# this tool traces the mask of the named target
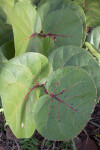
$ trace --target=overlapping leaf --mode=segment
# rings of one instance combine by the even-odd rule
[[[27,38],[29,37],[33,34],[35,33],[39,33],[41,30],[41,22],[40,18],[37,13],[35,5],[34,8],[31,3],[25,2],[20,2],[16,4],[13,10],[12,20],[12,24],[14,33],[15,47],[15,54],[16,56],[25,52],[30,51],[31,48],[32,50],[32,46],[30,49],[30,40],[32,44],[31,38]],[[35,44],[35,39],[34,42]]]
[[[14,0],[0,0],[0,6],[3,10],[7,17],[7,19],[6,23],[9,23],[10,25],[11,22],[12,10],[14,6]]]
[[[61,0],[55,2],[51,1],[46,3],[44,3],[46,7],[47,6],[49,5],[54,7],[51,9],[47,9],[49,8],[48,6],[44,12],[44,4],[42,8],[38,9],[38,12],[40,16],[44,13],[43,19],[41,16],[43,25],[42,29],[41,27],[41,22],[39,17],[35,9],[35,5],[33,9],[32,5],[26,2],[21,3],[21,2],[16,4],[14,8],[12,20],[13,30],[14,28],[15,46],[15,55],[18,55],[27,51],[32,51],[41,53],[47,56],[54,48],[59,46],[71,44],[73,45],[82,46],[86,36],[86,32],[85,17],[83,12],[81,8],[76,5],[75,3],[67,2],[64,1],[60,7],[61,1]],[[38,31],[34,29],[34,27],[38,27],[39,26]],[[39,32],[39,35],[35,34]],[[40,33],[41,30],[44,31]]]
[[[72,38],[70,37],[59,37],[59,36],[56,38],[61,40],[55,40],[57,41],[55,42],[59,41],[58,42],[61,46],[61,42],[63,46],[65,44],[70,44],[80,46],[82,45],[85,39],[86,35],[86,31],[85,16],[82,9],[77,5],[75,3],[68,0],[69,1],[55,0],[56,1],[51,0],[46,2],[39,7],[38,10],[37,10],[42,20],[43,24],[43,29],[42,29],[45,34],[49,33],[61,35],[66,36],[72,36]],[[66,9],[66,12],[63,10]],[[61,41],[66,41],[66,43],[64,42]],[[79,31],[76,30],[79,29]],[[79,39],[76,38],[80,37],[79,38]],[[54,11],[57,10],[59,11]],[[58,12],[58,17],[57,15]],[[78,24],[75,23],[77,22]],[[64,21],[65,19],[65,23]],[[76,33],[77,31],[77,35]],[[79,34],[80,32],[80,36]]]
[[[92,77],[94,80],[98,90],[98,98],[100,95],[100,68],[98,64],[91,54],[89,52],[82,48],[80,48],[76,46],[64,46],[66,47],[61,47],[52,52],[50,56],[49,57],[50,68],[50,72],[57,70],[58,68],[62,68],[68,66],[76,66],[81,67],[87,71]]]
[[[91,26],[89,27],[100,25],[100,0],[84,0],[86,1],[82,0],[75,0],[82,8],[84,11],[86,16],[86,20],[87,26]]]
[[[15,58],[14,58],[7,63],[5,67],[2,71],[0,78],[0,90],[4,112],[6,119],[7,122],[11,128],[16,137],[21,138],[26,138],[31,137],[35,129],[32,117],[32,108],[35,102],[39,96],[40,92],[40,90],[39,86],[46,81],[48,75],[49,69],[48,65],[48,61],[46,57],[40,54],[34,53],[27,53]]]
[[[89,119],[90,117],[91,111],[95,103],[95,100],[96,90],[94,82],[88,74],[83,70],[76,67],[67,67],[65,68],[56,70],[56,71],[52,73],[47,82],[46,86],[48,93],[47,95],[43,96],[37,101],[33,107],[33,117],[36,129],[38,130],[41,135],[50,140],[68,140],[72,138],[78,134],[85,125]]]
[[[92,44],[95,48],[95,50],[99,51],[100,53],[100,26],[98,26],[90,33],[92,34],[88,35],[87,41]]]
[[[49,41],[54,38],[55,38],[54,41],[54,47],[57,47],[71,44],[72,45],[82,46],[83,36],[82,32],[83,32],[82,22],[81,21],[77,15],[73,14],[73,11],[72,10],[60,9],[61,10],[57,10],[50,13],[46,16],[44,22],[43,21],[43,26],[42,31],[43,29],[43,33],[42,35],[44,34],[47,35],[47,39],[49,37],[48,41]],[[49,43],[48,48],[49,51],[49,45],[52,43]],[[52,34],[50,37],[49,34]],[[41,37],[44,38],[46,39],[46,37]],[[74,23],[74,27],[73,25]]]

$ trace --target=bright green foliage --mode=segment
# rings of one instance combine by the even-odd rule
[[[0,7],[2,7],[5,14],[6,14],[7,18],[7,19],[6,23],[10,24],[11,22],[12,11],[14,4],[14,0],[0,0]]]
[[[87,41],[92,44],[95,49],[96,50],[100,52],[100,26],[98,26],[91,32],[92,33],[88,36]]]
[[[34,7],[30,4],[26,2],[25,3],[21,3],[21,2],[16,4],[13,11],[12,22],[14,32],[15,46],[15,55],[18,55],[23,53],[27,51],[31,51],[38,52],[47,56],[48,56],[52,49],[59,46],[71,44],[73,45],[82,46],[86,36],[86,30],[85,19],[83,11],[77,5],[70,2],[69,5],[67,5],[68,3],[63,3],[63,7],[66,4],[66,7],[65,7],[59,11],[59,7],[57,7],[56,11],[51,12],[49,9],[49,13],[50,12],[45,18],[42,23],[43,24],[41,28],[41,22],[39,17],[35,9],[35,5]],[[43,7],[38,10],[39,15],[44,14],[45,17],[45,12],[41,12],[44,11]],[[41,36],[38,34],[35,34],[40,32],[41,29],[43,32]],[[51,3],[49,4],[55,6],[56,6],[56,2],[54,5]],[[53,35],[55,35],[55,41],[54,41],[53,37],[54,39]],[[39,29],[38,30],[34,28],[36,27]],[[76,13],[73,11],[77,10]],[[44,33],[45,37],[42,36]],[[52,34],[51,36],[47,34]],[[58,6],[60,5],[59,3]],[[31,35],[34,34],[33,36]],[[67,8],[67,12],[66,10]],[[73,25],[74,23],[74,27]]]
[[[83,34],[82,35],[83,29],[82,23],[81,21],[77,15],[72,12],[74,11],[70,10],[62,9],[61,10],[57,10],[50,13],[45,17],[43,24],[43,32],[44,34],[51,33],[57,35],[55,40],[54,47],[58,47],[64,45],[69,45],[69,44],[73,45],[82,46]],[[53,38],[51,35],[50,40]],[[74,23],[74,27],[73,25]]]
[[[33,122],[32,115],[32,108],[35,102],[39,96],[40,90],[39,86],[45,82],[48,75],[49,68],[48,67],[48,62],[47,58],[46,58],[40,54],[34,53],[29,53],[25,54],[22,54],[24,55],[15,58],[9,61],[5,67],[2,71],[0,79],[0,90],[1,94],[2,102],[7,123],[9,124],[14,134],[19,138],[25,138],[31,137],[35,129]],[[35,86],[38,88],[36,90]],[[37,84],[37,83],[39,83],[38,87]]]
[[[30,39],[26,39],[31,36],[31,35],[35,33],[39,33],[41,30],[41,22],[40,18],[37,13],[36,10],[35,6],[33,7],[30,3],[26,2],[20,2],[16,4],[14,8],[12,14],[13,12],[12,19],[12,24],[14,33],[15,49],[15,56],[16,56],[30,50],[27,48],[31,46],[29,44],[31,39],[29,38]]]
[[[87,26],[93,27],[91,26],[96,26],[100,25],[100,0],[84,0],[86,1],[82,0],[75,0],[82,8],[84,11],[86,16],[86,20]]]
[[[85,126],[86,122],[89,120],[91,111],[95,103],[95,99],[96,91],[94,82],[91,78],[84,70],[76,68],[77,67],[65,67],[67,68],[59,69],[55,72],[53,72],[47,81],[46,86],[48,93],[48,95],[43,96],[37,101],[33,107],[33,118],[36,129],[40,132],[40,134],[50,140],[67,140],[71,138],[72,138],[79,133],[81,129]]]
[[[100,67],[93,52],[93,48],[91,52],[87,51],[92,44],[96,49],[100,50],[99,26],[95,28],[88,38],[88,43],[86,41],[86,25],[93,26],[100,25],[100,16],[99,18],[100,10],[100,4],[99,0],[90,1],[90,0],[83,1],[83,0],[42,0],[1,0],[0,3],[0,94],[6,120],[13,132],[17,138],[30,138],[36,128],[42,136],[51,140],[67,140],[76,136],[86,124],[89,119],[96,100],[100,99]],[[85,45],[90,45],[87,49]],[[83,46],[85,49],[79,48]],[[98,54],[96,50],[94,54]]]
[[[39,8],[38,6],[38,10],[37,10],[42,20],[43,24],[43,29],[44,33],[50,33],[48,32],[55,34],[69,36],[73,36],[70,38],[65,38],[57,37],[57,39],[62,39],[57,41],[59,42],[60,40],[60,46],[61,44],[61,41],[65,41],[63,42],[62,46],[66,40],[67,41],[66,44],[71,44],[79,46],[82,45],[85,39],[86,35],[86,31],[85,16],[83,10],[77,5],[75,3],[68,0],[49,0],[48,1],[44,3]],[[55,10],[56,10],[58,10],[58,16],[56,11],[56,13],[55,14]],[[66,9],[66,11],[64,10],[61,9]],[[79,33],[80,31],[80,35],[79,37]],[[52,13],[51,14],[51,15],[48,14]],[[60,15],[63,14],[63,16]],[[79,39],[77,38],[80,37]],[[79,28],[79,32],[78,30]],[[42,1],[41,2],[42,4]]]
[[[70,46],[72,45],[69,46],[61,47],[52,52],[50,56],[49,56],[50,72],[54,71],[60,68],[63,68],[67,66],[76,66],[80,67],[84,69],[91,75],[94,80],[98,90],[98,98],[100,95],[100,68],[98,64],[91,54],[87,51],[85,49],[74,46]]]

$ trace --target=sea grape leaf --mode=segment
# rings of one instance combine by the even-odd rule
[[[50,54],[49,48],[51,49],[53,49],[54,43],[53,39],[50,40],[50,45],[49,42],[49,37],[45,38],[47,39],[41,38],[40,39],[39,35],[35,35],[37,36],[32,37],[29,42],[29,44],[27,48],[27,51],[31,52],[35,52],[40,53],[46,56],[48,56],[49,52]],[[49,47],[47,46],[49,45]]]
[[[50,72],[57,70],[59,68],[63,68],[67,66],[77,66],[82,68],[86,70],[91,76],[94,80],[97,87],[97,92],[99,98],[100,96],[100,67],[95,59],[89,52],[82,48],[80,48],[76,46],[68,45],[70,46],[65,46],[58,48],[52,52],[49,56]]]
[[[47,52],[48,51],[52,51],[51,47],[49,47],[51,45],[50,41],[51,39],[54,40],[53,49],[57,47],[58,47],[66,45],[73,45],[82,46],[83,42],[82,44],[83,38],[83,28],[82,23],[78,16],[75,14],[74,14],[72,10],[60,9],[61,10],[57,10],[50,13],[45,17],[42,27],[43,33],[40,35],[42,36],[46,35],[46,37],[41,37],[46,40],[47,40],[48,36],[49,37],[48,42],[49,40],[48,47]]]
[[[48,94],[43,96],[37,101],[33,107],[33,118],[35,126],[39,133],[46,138],[50,140],[57,140],[59,141],[64,140],[68,140],[74,137],[80,132],[87,122],[89,120],[91,112],[95,103],[96,89],[94,82],[88,74],[87,72],[80,68],[74,67],[70,66],[72,67],[66,67],[62,69],[59,69],[52,73],[48,80],[47,79],[46,87]]]
[[[87,26],[90,26],[91,27],[100,25],[100,0],[92,0],[94,1],[88,0],[83,1],[85,0],[75,0],[82,8],[84,11],[86,16],[86,20]]]
[[[88,36],[87,41],[92,44],[95,48],[95,50],[99,51],[100,53],[100,26],[98,26],[95,28],[94,29]]]
[[[72,11],[74,15],[78,16],[81,21],[83,29],[82,32],[83,36],[83,40],[82,43],[83,43],[86,37],[86,26],[85,19],[85,15],[82,9],[77,5],[75,4],[77,3],[72,2],[69,0],[62,0],[64,1],[60,0],[54,0],[56,1],[52,0],[44,1],[46,0],[42,1],[41,1],[37,10],[41,18],[42,22],[46,21],[45,20],[45,17],[50,13],[56,10],[62,9],[66,9],[66,11],[70,10]],[[69,13],[67,17],[68,17],[70,13]],[[59,19],[60,21],[60,17],[59,15]],[[58,24],[56,24],[55,29],[57,25]],[[59,23],[58,20],[57,23]],[[42,2],[42,6],[41,4]],[[62,27],[63,29],[63,26]]]
[[[29,37],[33,34],[35,33],[39,33],[41,30],[41,22],[40,18],[37,13],[35,5],[34,8],[31,3],[27,2],[19,2],[17,3],[16,3],[13,10],[12,21],[13,30],[14,34],[15,48],[15,56],[16,56],[25,52],[29,51],[30,43],[31,38],[27,38]]]
[[[26,138],[31,137],[35,129],[32,117],[32,108],[34,104],[38,98],[40,93],[41,84],[43,84],[47,79],[49,71],[48,63],[48,59],[44,56],[40,54],[29,52],[31,53],[26,53],[22,55],[16,57],[10,60],[2,70],[0,78],[0,93],[4,110],[5,118],[11,129],[17,138]]]
[[[2,8],[5,13],[7,17],[7,19],[6,23],[10,24],[11,22],[12,10],[14,6],[14,0],[0,0],[0,7],[2,7]]]

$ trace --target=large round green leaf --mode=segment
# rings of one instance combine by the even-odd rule
[[[88,35],[87,41],[92,44],[95,48],[95,50],[99,51],[100,53],[100,26],[97,27],[91,32],[92,33]]]
[[[100,68],[97,62],[89,52],[82,48],[78,48],[80,47],[69,45],[71,46],[66,46],[58,48],[52,52],[50,56],[49,56],[50,72],[57,70],[58,68],[62,68],[68,66],[76,66],[81,67],[87,71],[92,77],[94,80],[98,90],[98,98],[100,95]]]
[[[0,8],[1,6],[3,10],[7,17],[7,19],[6,23],[11,23],[12,10],[14,5],[14,0],[0,0]]]
[[[48,76],[49,70],[48,63],[48,59],[44,56],[40,54],[34,53],[26,53],[9,61],[3,69],[1,73],[0,80],[0,90],[2,102],[4,110],[5,117],[7,122],[11,128],[13,132],[17,138],[26,138],[31,137],[35,129],[32,117],[32,109],[35,102],[39,96],[40,92],[40,88],[39,86],[45,82]]]
[[[86,31],[85,16],[83,10],[77,5],[75,3],[68,0],[67,1],[65,0],[64,1],[60,0],[54,0],[56,1],[51,0],[46,2],[37,9],[39,10],[37,10],[42,20],[43,24],[43,29],[42,29],[45,34],[49,33],[61,35],[66,36],[72,36],[71,38],[69,37],[57,37],[57,39],[60,39],[59,41],[57,40],[59,44],[61,45],[62,42],[62,45],[67,44],[78,45],[78,46],[82,45],[85,39],[86,35]],[[62,9],[66,9],[66,11],[64,10],[60,10]],[[66,43],[65,43],[61,41],[66,41]],[[80,38],[77,40],[78,36]],[[79,30],[79,31],[77,30],[78,28]],[[54,11],[57,10],[59,11]],[[75,23],[77,22],[78,24]],[[76,33],[77,31],[77,35]],[[60,41],[60,44],[59,42]]]
[[[82,8],[84,11],[86,16],[86,20],[87,26],[91,26],[89,27],[100,25],[100,0],[84,0],[86,1],[82,0],[75,0]]]
[[[30,43],[31,38],[27,38],[29,37],[33,34],[35,33],[39,33],[41,30],[41,22],[40,18],[37,13],[35,5],[34,8],[31,3],[27,2],[18,2],[14,7],[13,11],[12,20],[12,24],[14,33],[15,49],[15,54],[16,56],[25,52],[29,51]],[[35,41],[34,42],[35,44]]]
[[[48,93],[47,95],[43,96],[37,101],[33,107],[33,118],[36,129],[38,130],[41,135],[50,140],[68,140],[74,137],[80,132],[87,122],[89,120],[92,109],[95,103],[96,90],[94,82],[88,74],[83,70],[76,67],[67,67],[65,68],[56,70],[56,71],[52,73],[47,82],[46,86]]]
[[[44,21],[42,26],[43,26],[42,30],[43,30],[42,36],[44,33],[45,35],[50,34],[52,34],[52,36],[42,37],[43,38],[46,40],[47,40],[47,37],[49,42],[48,47],[48,51],[50,51],[49,49],[50,49],[49,45],[51,44],[51,39],[55,38],[53,46],[54,46],[53,49],[56,47],[67,45],[73,45],[82,46],[83,38],[83,27],[81,19],[74,13],[73,12],[72,10],[60,9],[61,10],[57,10],[50,13],[45,17]]]

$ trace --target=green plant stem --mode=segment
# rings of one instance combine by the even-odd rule
[[[100,61],[100,54],[94,49],[90,43],[86,42],[85,41],[85,45],[94,56]]]
[[[71,141],[72,139],[72,144],[73,150],[77,150],[76,147],[74,139],[72,137]]]

